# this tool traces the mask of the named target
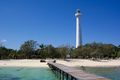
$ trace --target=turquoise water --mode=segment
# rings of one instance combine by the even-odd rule
[[[31,68],[17,67],[1,67],[0,70],[0,80],[58,80],[49,68]]]
[[[120,80],[120,67],[110,67],[112,68],[108,67],[94,67],[96,68],[90,67],[86,67],[84,68],[80,68],[87,72],[99,75],[113,80]]]
[[[48,68],[32,68],[16,67],[0,67],[0,80],[59,80],[52,71]],[[113,80],[120,80],[120,67],[114,67],[110,68],[104,67],[81,67],[83,68],[79,68],[87,72],[102,76],[108,78],[109,78]]]

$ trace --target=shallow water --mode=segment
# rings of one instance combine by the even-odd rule
[[[112,68],[108,67],[85,67],[83,68],[84,67],[80,68],[87,72],[99,75],[113,80],[120,80],[120,67],[110,67]]]
[[[31,68],[17,67],[1,67],[0,70],[0,80],[58,80],[49,68]]]

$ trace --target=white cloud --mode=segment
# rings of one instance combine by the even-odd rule
[[[4,39],[0,41],[1,42],[6,42],[8,41]]]

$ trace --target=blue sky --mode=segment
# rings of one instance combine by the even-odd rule
[[[76,28],[75,23],[75,16],[74,16],[76,9],[80,9],[83,15],[81,17],[82,36],[83,40],[83,44],[94,42],[113,43],[111,44],[119,45],[120,43],[120,1],[118,0],[0,0],[0,40],[3,41],[5,46],[9,48],[18,49],[23,42],[27,40],[35,40],[39,43],[47,44],[51,44],[55,46],[59,46],[64,44],[66,45],[70,45],[75,46],[75,32]]]

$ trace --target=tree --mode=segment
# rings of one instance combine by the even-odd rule
[[[61,58],[65,59],[68,54],[70,54],[70,50],[68,46],[63,46],[65,45],[61,46],[57,48],[56,49],[59,56]]]
[[[120,49],[117,53],[117,57],[120,58]]]
[[[4,47],[0,47],[0,59],[8,59],[8,53],[9,55],[8,49]]]
[[[25,41],[22,45],[21,44],[20,51],[26,55],[26,58],[31,58],[31,55],[35,54],[35,51],[37,47],[38,46],[37,41],[31,40],[27,40],[29,41]]]
[[[39,49],[37,50],[37,54],[38,54],[40,58],[46,58],[47,56],[46,49],[45,51],[46,45],[42,44],[40,46],[39,44]]]
[[[18,54],[17,51],[17,50],[10,49],[9,52],[9,58],[12,59],[17,59]]]
[[[120,44],[117,49],[117,57],[120,58]]]
[[[85,45],[79,47],[74,50],[74,54],[73,52],[75,58],[96,58],[97,59],[104,58],[108,59],[106,58],[116,58],[118,54],[118,48],[115,46],[111,44],[107,44],[99,43],[94,42],[94,43],[85,44]]]
[[[52,45],[46,45],[42,44],[38,47],[40,48],[37,50],[40,57],[41,58],[54,58],[58,55],[55,49]]]
[[[56,52],[55,48],[51,45],[47,45],[49,46],[46,46],[47,57],[51,58],[55,58],[59,56],[57,56],[58,54]]]
[[[92,53],[94,49],[93,49],[91,44],[86,44],[86,45],[80,46],[79,47],[75,49],[75,58],[84,58],[87,59],[87,58],[92,58],[93,53]],[[95,47],[94,48],[95,48]],[[91,53],[92,53],[92,54]]]

